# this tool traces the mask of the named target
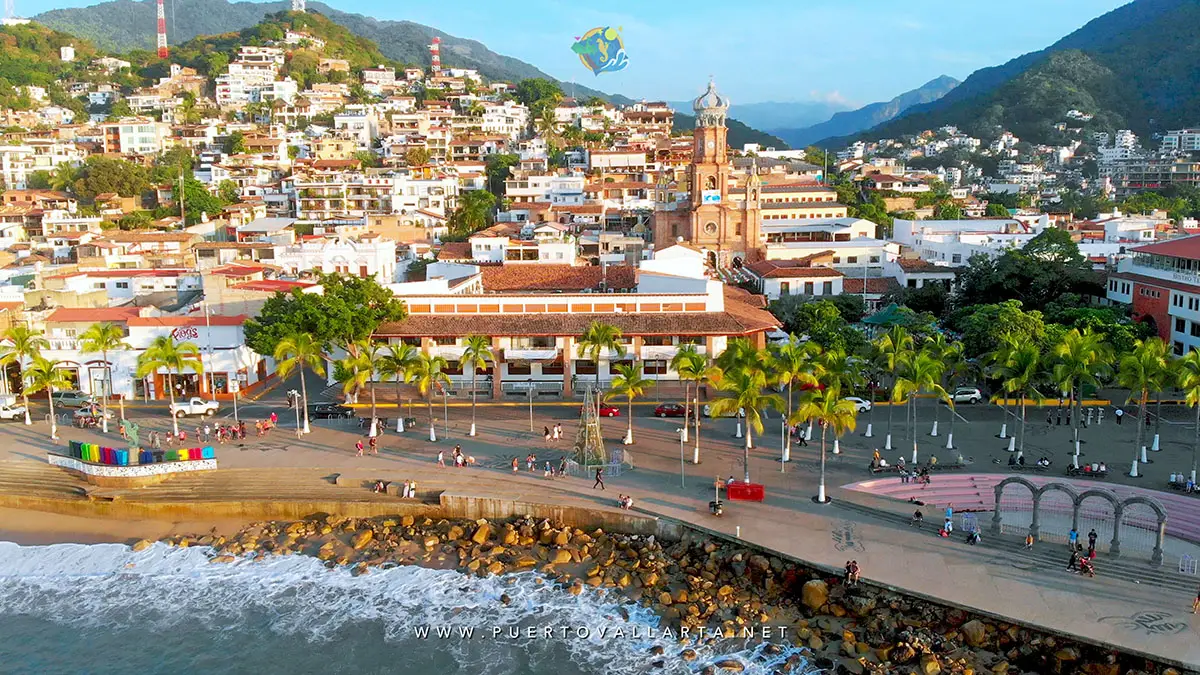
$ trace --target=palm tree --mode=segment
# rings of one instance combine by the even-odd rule
[[[1026,398],[1031,395],[1040,400],[1042,395],[1036,387],[1045,374],[1042,354],[1038,346],[1031,342],[1020,343],[1007,339],[996,351],[991,358],[993,376],[1000,380],[1002,389],[1007,394],[1016,394],[1020,407],[1020,427],[1017,457],[1022,457],[1026,428]]]
[[[752,446],[752,432],[763,433],[763,414],[768,407],[782,412],[785,404],[781,396],[771,393],[763,393],[769,383],[765,373],[754,368],[736,368],[731,371],[725,371],[716,386],[723,394],[712,403],[711,412],[714,417],[730,414],[736,415],[743,410],[746,418],[746,429],[743,458],[745,483],[750,481],[749,462],[749,452]]]
[[[432,396],[435,390],[445,391],[445,387],[450,384],[449,378],[444,371],[449,364],[443,356],[431,356],[425,353],[421,353],[413,365],[410,375],[419,392],[426,400],[428,409],[430,428],[430,441],[437,441],[432,408]]]
[[[365,353],[360,350],[353,352],[347,351],[347,356],[337,361],[336,366],[335,377],[342,385],[342,393],[346,396],[346,404],[357,403],[358,393],[370,382],[372,374],[371,369],[371,364]],[[374,411],[372,417],[372,425],[374,422]]]
[[[628,427],[624,445],[633,445],[632,414],[632,403],[634,399],[645,394],[646,390],[655,384],[652,380],[643,376],[641,364],[616,365],[617,374],[612,383],[614,391],[623,395],[627,398],[628,406]]]
[[[15,324],[5,331],[3,339],[13,344],[2,352],[0,359],[4,366],[5,379],[7,383],[7,367],[9,363],[14,363],[23,368],[24,361],[40,356],[42,349],[49,349],[49,343],[41,331],[34,330],[24,324]],[[25,409],[25,425],[32,425],[29,411],[28,394],[23,387],[22,396]]]
[[[891,450],[893,412],[895,405],[904,398],[897,396],[898,371],[902,363],[908,359],[913,350],[914,345],[913,338],[903,326],[893,326],[889,331],[883,334],[875,341],[876,349],[879,355],[878,364],[882,370],[890,375],[892,383],[891,400],[889,404],[887,432],[885,444],[885,449]]]
[[[1185,393],[1185,400],[1187,404],[1193,407],[1196,412],[1196,421],[1191,474],[1192,483],[1196,482],[1197,466],[1197,452],[1200,448],[1200,350],[1193,350],[1177,361],[1177,384]]]
[[[603,354],[606,350],[618,358],[625,356],[625,350],[621,340],[623,335],[621,330],[614,326],[597,321],[593,321],[579,339],[578,344],[581,353],[591,360],[595,367],[596,389],[600,391],[600,370],[599,365]]]
[[[788,422],[795,424],[816,421],[821,423],[820,479],[817,499],[817,503],[826,503],[826,432],[832,427],[836,438],[855,429],[857,410],[855,404],[842,398],[842,391],[836,378],[823,383],[824,389],[815,388],[808,390],[802,395],[800,405]]]
[[[23,391],[33,395],[45,389],[49,406],[51,429],[51,440],[57,440],[57,427],[54,409],[52,394],[55,389],[65,389],[71,386],[70,382],[62,371],[57,368],[61,362],[49,360],[39,354],[33,357],[32,361],[23,373],[25,384]]]
[[[795,335],[789,335],[788,340],[773,347],[771,351],[771,365],[779,382],[788,388],[786,416],[790,425],[793,414],[793,393],[796,384],[815,386],[817,382],[814,372],[815,364],[814,360],[821,352],[820,344],[810,341],[801,343]],[[782,461],[790,461],[791,434],[785,434],[785,442]]]
[[[303,412],[303,420],[302,433],[310,433],[306,385],[304,377],[304,370],[307,365],[317,376],[325,374],[323,345],[314,340],[310,334],[301,332],[285,335],[276,346],[273,356],[278,364],[277,368],[281,379],[286,378],[294,371],[299,371]]]
[[[558,128],[558,125],[553,106],[547,106],[538,117],[535,121],[535,130],[548,141],[554,138]]]
[[[691,402],[691,384],[696,381],[700,372],[707,366],[707,360],[705,356],[700,354],[692,344],[685,344],[680,347],[670,361],[669,367],[676,372],[679,378],[685,385],[685,420],[683,438],[684,442],[688,442],[687,421],[692,413]]]
[[[1167,346],[1158,336],[1136,342],[1133,351],[1120,360],[1117,379],[1120,385],[1131,390],[1128,402],[1132,403],[1136,394],[1138,405],[1138,415],[1134,418],[1136,426],[1135,456],[1130,473],[1131,477],[1139,477],[1138,465],[1141,458],[1140,450],[1142,441],[1143,420],[1149,392],[1163,388],[1167,373]]]
[[[1102,338],[1088,327],[1083,330],[1073,329],[1064,334],[1051,349],[1052,366],[1051,371],[1052,379],[1061,391],[1068,391],[1073,409],[1071,413],[1075,446],[1074,463],[1078,466],[1079,446],[1079,430],[1082,407],[1081,400],[1081,391],[1084,385],[1099,386],[1099,377],[1111,371],[1112,349]]]
[[[840,393],[852,392],[863,383],[862,368],[858,359],[850,355],[844,349],[836,348],[825,351],[818,357],[815,369],[819,383],[824,385],[828,389],[832,387]],[[835,455],[839,452],[840,439],[842,432],[835,434]]]
[[[82,351],[86,353],[101,353],[104,362],[105,372],[105,385],[106,389],[102,398],[102,429],[104,433],[108,433],[107,402],[112,392],[112,372],[110,363],[107,355],[109,351],[123,350],[129,348],[124,341],[125,334],[119,325],[107,322],[93,324],[79,337]],[[120,399],[121,413],[121,419],[124,420],[123,395]]]
[[[965,358],[962,344],[957,342],[950,345],[941,355],[945,368],[945,385],[947,392],[952,394],[963,379],[974,372],[974,364]],[[947,440],[946,449],[953,449],[953,437],[957,415],[951,406],[950,411],[950,425]]]
[[[401,411],[401,384],[408,381],[412,369],[417,360],[419,351],[414,345],[400,343],[389,346],[388,353],[380,358],[378,369],[381,377],[385,379],[391,378],[396,384],[397,428],[397,432],[402,432],[404,428],[403,415]]]
[[[927,347],[908,354],[899,364],[899,375],[896,380],[892,396],[892,404],[896,404],[908,397],[913,419],[913,449],[912,464],[916,464],[918,460],[918,435],[915,428],[917,424],[917,411],[915,403],[920,393],[925,392],[933,393],[952,405],[951,399],[941,384],[945,367],[939,356]]]
[[[160,369],[165,369],[168,378],[167,387],[174,433],[178,436],[178,419],[174,413],[174,378],[176,373],[181,374],[189,368],[198,375],[204,374],[199,347],[191,342],[176,342],[170,335],[156,337],[138,359],[137,377],[145,377],[156,372]]]
[[[488,362],[494,360],[494,355],[491,349],[491,342],[488,337],[477,335],[466,336],[464,343],[464,350],[460,359],[460,366],[469,367],[471,372],[472,414],[470,431],[469,435],[473,437],[476,433],[476,403],[477,399],[476,382],[478,370],[487,367]]]
[[[73,192],[75,184],[79,177],[80,169],[67,162],[61,162],[55,168],[50,178],[49,185],[51,190],[63,192]]]

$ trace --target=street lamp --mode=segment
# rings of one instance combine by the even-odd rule
[[[685,437],[684,435],[685,429],[683,428],[676,429],[680,439],[680,453],[681,475],[681,489],[685,489],[685,449],[684,451]],[[685,428],[686,426],[686,417],[685,419]]]
[[[530,432],[534,433],[533,402],[533,383],[531,378],[527,380],[527,393],[529,405],[529,412]]]
[[[443,385],[442,388],[444,408],[443,417],[444,415],[444,436],[448,438],[448,390]]]

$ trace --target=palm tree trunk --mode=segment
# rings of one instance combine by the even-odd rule
[[[793,411],[793,395],[794,385],[793,381],[789,380],[788,385],[788,411],[784,422],[785,430],[785,448],[790,459],[791,441],[791,434],[787,432],[786,428],[789,420],[791,419]]]
[[[750,451],[752,444],[751,438],[752,434],[751,428],[749,424],[749,416],[746,417],[746,428],[743,459],[744,461],[744,482],[749,483],[750,479],[749,461]]]
[[[1140,459],[1140,449],[1142,445],[1142,432],[1144,423],[1142,419],[1148,397],[1148,389],[1142,389],[1139,399],[1138,414],[1135,420],[1137,427],[1135,445],[1135,457],[1133,467],[1136,468]]]
[[[1196,411],[1196,415],[1195,438],[1193,448],[1193,457],[1191,473],[1191,480],[1195,483],[1197,470],[1197,450],[1200,449],[1200,403],[1195,407]]]
[[[23,402],[25,409],[25,424],[28,425],[32,424],[29,411],[29,402],[27,396],[27,388],[23,381],[22,386],[22,396]]]
[[[432,390],[426,397],[430,429],[431,429],[431,436],[434,435],[435,424],[432,409]]]
[[[179,434],[178,418],[176,415],[174,410],[175,400],[174,398],[173,375],[169,370],[167,374],[168,391],[170,406],[170,412],[172,419],[174,433],[177,438]]]
[[[915,404],[917,397],[917,392],[914,392],[911,397],[912,405],[912,432],[913,451],[912,462],[915,468],[918,461],[918,442],[915,428],[917,424],[917,410]]]
[[[1019,444],[1018,453],[1018,458],[1022,456],[1026,432],[1026,413],[1025,392],[1023,391],[1019,393],[1021,400],[1020,404],[1021,416],[1021,423]]]
[[[700,383],[697,381],[696,392],[696,397],[694,409],[695,438],[695,442],[693,458],[693,464],[699,464],[700,442],[700,412],[699,399]],[[688,419],[685,416],[685,427]]]
[[[107,403],[111,388],[111,367],[107,359],[107,351],[103,349],[102,356],[106,371],[105,384],[106,390],[102,398],[102,429],[103,433],[108,433]]]
[[[51,428],[51,440],[57,440],[57,426],[52,396],[50,387],[47,387],[47,398],[49,406],[49,412]]]
[[[471,429],[472,435],[474,435],[476,427],[476,415],[477,393],[476,387],[477,373],[477,369],[472,365],[471,390],[472,388],[472,406]]]
[[[889,400],[889,411],[887,423],[887,434],[890,436],[892,433],[893,411],[895,403],[893,400]],[[894,400],[894,380],[893,382],[893,398]]]
[[[599,393],[601,388],[600,383],[600,373],[599,366],[600,360],[598,352],[594,361],[595,367],[595,372],[596,388],[597,394]]]
[[[307,403],[307,396],[306,385],[304,375],[304,366],[302,362],[299,369],[303,409],[303,426],[302,431],[307,434],[310,428],[309,423],[309,419]]]
[[[632,405],[633,397],[629,395],[628,399],[628,405],[627,409],[628,413],[628,418],[627,437],[631,445],[633,441],[632,420]]]
[[[375,430],[375,426],[377,418],[376,395],[375,388],[372,384],[371,391],[371,410],[372,426],[372,430]]]

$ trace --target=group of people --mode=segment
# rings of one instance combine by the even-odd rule
[[[542,467],[544,477],[549,478],[565,476],[567,467],[567,457],[561,457],[557,468],[554,467],[549,459],[545,460]],[[537,471],[537,458],[535,454],[530,452],[525,459],[527,471],[532,472]],[[513,457],[511,461],[512,472],[515,474],[520,472],[520,464],[517,457]]]
[[[208,443],[215,437],[216,443],[221,444],[238,440],[245,440],[246,432],[246,425],[244,421],[239,421],[229,425],[216,425],[215,427],[206,422],[203,426],[198,426],[195,433],[202,443]]]
[[[1094,528],[1090,530],[1087,536],[1088,544],[1085,555],[1083,545],[1078,542],[1079,532],[1073,528],[1068,533],[1068,544],[1070,555],[1066,569],[1093,577],[1095,576],[1096,543],[1099,535]]]
[[[267,435],[278,423],[278,417],[275,412],[271,412],[268,418],[263,420],[258,420],[255,425],[256,427],[256,435],[261,437]]]
[[[1025,459],[1023,454],[1018,453],[1014,455],[1010,455],[1008,462],[1009,466],[1025,466]],[[1036,465],[1043,468],[1051,466],[1051,460],[1043,455],[1037,460]]]
[[[798,443],[798,447],[808,447],[806,428],[802,427],[799,425],[789,426],[789,433]]]
[[[860,575],[860,569],[856,560],[851,560],[846,562],[844,569],[844,582],[847,587],[858,586]]]
[[[547,444],[561,440],[563,436],[563,432],[561,423],[556,423],[553,427],[545,426],[543,431],[544,439]]]
[[[467,466],[474,466],[476,462],[474,456],[469,456],[463,453],[461,449],[461,445],[456,445],[452,451],[451,457],[454,467],[459,468],[463,468]],[[440,467],[444,468],[446,467],[444,451],[439,450],[437,454],[437,462]]]
[[[400,498],[416,498],[416,491],[417,485],[416,481],[408,480],[404,480],[401,487]],[[382,480],[377,480],[373,488],[373,493],[385,493],[388,485]]]
[[[356,456],[364,456],[364,453],[378,455],[378,441],[376,436],[369,436],[367,445],[365,447],[361,438],[355,442]]]
[[[618,500],[618,506],[624,510],[628,510],[632,508],[633,504],[633,498],[628,495],[619,495]]]

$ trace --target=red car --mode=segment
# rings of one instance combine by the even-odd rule
[[[599,406],[598,414],[602,417],[613,417],[622,416],[619,408],[613,405],[604,403]],[[582,415],[584,411],[582,406],[579,413]]]
[[[692,410],[682,405],[675,403],[665,403],[658,406],[654,409],[654,415],[661,418],[672,417],[683,417],[687,414],[688,418],[694,414]]]

